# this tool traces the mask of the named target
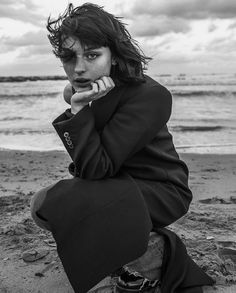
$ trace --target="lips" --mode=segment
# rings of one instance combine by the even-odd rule
[[[74,79],[75,86],[76,85],[80,87],[86,87],[90,85],[91,84],[91,80],[82,78],[78,78]]]

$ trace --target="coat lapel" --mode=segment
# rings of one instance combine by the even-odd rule
[[[95,126],[98,131],[103,129],[105,125],[106,125],[113,115],[117,108],[125,89],[125,86],[119,86],[121,87],[116,87],[112,90],[105,96],[93,102],[91,106],[95,119]]]

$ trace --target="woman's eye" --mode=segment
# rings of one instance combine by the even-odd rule
[[[97,58],[98,56],[98,54],[94,53],[90,53],[86,55],[86,58],[90,60],[93,60]]]
[[[62,61],[67,62],[72,60],[75,56],[71,55],[65,55],[61,57]]]
[[[63,62],[67,62],[71,60],[75,57],[75,54],[71,53],[63,52],[65,53],[61,53],[59,57]]]

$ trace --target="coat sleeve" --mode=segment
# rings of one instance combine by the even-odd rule
[[[123,163],[134,154],[140,150],[153,139],[158,132],[167,122],[171,113],[172,98],[168,90],[162,86],[152,86],[143,93],[137,93],[128,97],[120,106],[101,132],[96,131],[95,120],[92,110],[89,106],[85,107],[70,119],[64,113],[53,121],[53,125],[65,146],[73,162],[71,168],[73,175],[85,179],[95,180],[114,176],[120,169]]]

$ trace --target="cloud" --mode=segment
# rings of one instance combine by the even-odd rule
[[[171,32],[178,33],[180,32],[185,33],[189,31],[190,27],[188,22],[182,19],[172,19],[165,16],[155,17],[151,15],[145,17],[141,16],[137,16],[135,20],[129,27],[129,29],[132,33],[133,34],[138,37],[147,37],[158,36]]]
[[[153,0],[146,1],[136,0],[130,8],[130,9],[126,11],[126,16],[131,22],[130,29],[134,36],[143,37],[150,37],[163,35],[169,33],[186,33],[192,31],[192,24],[197,21],[208,21],[207,33],[212,33],[218,29],[218,23],[221,21],[227,21],[235,19],[236,11],[236,0],[217,0],[219,1],[211,0],[204,1],[204,6],[201,0],[177,0],[173,1],[157,0],[159,1]]]
[[[1,40],[1,52],[3,53],[16,52],[17,54],[17,58],[20,59],[24,59],[24,58],[28,59],[32,57],[41,56],[40,58],[44,55],[48,55],[52,54],[52,48],[47,38],[46,31],[42,30],[39,30],[39,31],[26,33],[20,37],[16,38],[10,37],[3,37]]]
[[[217,28],[217,26],[213,23],[211,23],[208,27],[208,32],[214,32]]]
[[[61,75],[65,75],[63,69],[60,65],[59,61],[55,58],[51,58],[51,56],[47,57],[46,55],[42,58],[38,58],[18,59],[14,60],[14,62],[6,64],[1,65],[1,69],[5,76],[10,75]]]
[[[12,51],[20,47],[35,46],[43,46],[47,44],[49,44],[49,42],[47,38],[46,31],[44,30],[40,30],[38,31],[32,31],[28,32],[21,36],[16,38],[14,37],[2,37],[1,42],[5,51]]]
[[[44,45],[38,46],[32,45],[23,50],[20,50],[20,52],[18,56],[18,58],[29,58],[30,56],[34,57],[40,55],[49,55],[51,51],[50,49],[51,49],[49,45]]]
[[[217,37],[207,44],[206,48],[206,52],[215,52],[218,54],[225,54],[229,56],[233,54],[235,57],[236,55],[235,51],[236,45],[236,39],[234,39],[226,37]]]
[[[25,22],[31,23],[37,26],[41,25],[43,21],[44,22],[45,22],[45,18],[40,15],[41,14],[36,13],[38,7],[31,1],[33,0],[22,0],[16,1],[12,0],[6,1],[8,0],[1,0],[0,5],[0,18],[8,18]]]
[[[235,29],[236,27],[236,21],[232,23],[228,26],[228,30],[229,29],[232,30],[230,29]]]
[[[156,16],[165,15],[171,17],[178,17],[188,19],[194,19],[217,18],[234,18],[236,14],[236,0],[217,0],[219,1],[213,0],[202,1],[196,0],[177,0],[173,1],[159,0],[158,1],[154,0],[144,1],[140,0],[136,0],[130,12],[135,15],[142,15],[146,14]]]

